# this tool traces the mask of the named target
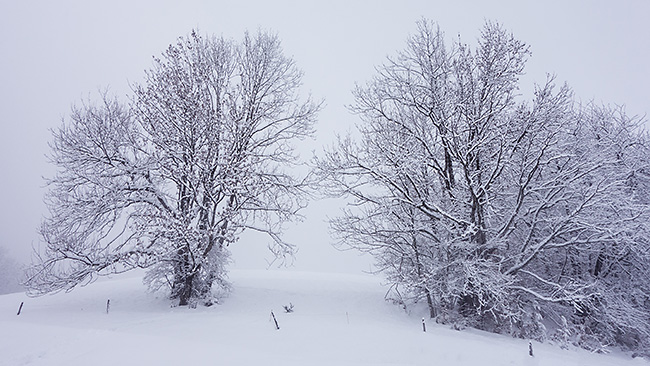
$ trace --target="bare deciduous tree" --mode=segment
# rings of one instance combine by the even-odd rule
[[[50,182],[48,201],[51,213],[40,229],[46,248],[29,272],[28,285],[36,294],[71,288],[99,274],[115,273],[141,267],[150,269],[145,280],[153,287],[168,286],[181,305],[200,300],[211,303],[213,287],[228,288],[225,273],[229,255],[227,248],[243,230],[256,230],[268,234],[273,241],[272,250],[279,257],[292,256],[295,247],[281,239],[283,224],[295,218],[298,211],[305,206],[305,181],[290,175],[289,168],[299,162],[292,145],[295,140],[310,136],[319,105],[299,95],[301,73],[290,58],[283,56],[278,37],[261,32],[253,36],[246,34],[241,43],[214,37],[204,37],[194,32],[170,46],[146,73],[144,83],[134,86],[134,97],[128,107],[104,95],[101,105],[86,104],[74,109],[69,119],[54,134],[52,159],[60,171]]]
[[[609,107],[582,106],[574,104],[570,88],[554,86],[553,78],[536,88],[534,98],[527,102],[518,96],[519,81],[529,54],[528,47],[496,24],[486,23],[475,51],[459,41],[447,48],[442,32],[428,21],[421,21],[416,35],[409,39],[407,48],[378,69],[376,78],[355,90],[356,102],[351,108],[363,119],[359,126],[361,141],[346,137],[316,162],[329,194],[351,198],[354,205],[331,223],[341,245],[372,252],[394,286],[407,290],[400,293],[402,300],[427,300],[431,316],[447,322],[451,317],[485,329],[508,330],[518,335],[543,337],[541,316],[570,318],[575,308],[592,313],[594,321],[587,333],[600,334],[604,344],[616,326],[648,339],[650,324],[640,316],[649,312],[647,295],[623,312],[604,304],[637,293],[632,284],[639,278],[650,279],[650,272],[637,265],[649,252],[646,238],[648,206],[638,192],[647,192],[648,140],[639,130],[639,121]],[[635,329],[631,317],[639,322]]]

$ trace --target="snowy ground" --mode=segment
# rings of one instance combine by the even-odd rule
[[[420,314],[407,315],[397,307],[383,301],[384,290],[377,277],[285,271],[252,271],[238,270],[231,273],[235,291],[222,304],[208,308],[172,308],[166,299],[146,292],[137,274],[102,280],[74,291],[34,299],[18,294],[0,295],[0,365],[121,365],[301,365],[551,365],[555,366],[574,365],[604,366],[608,365],[650,365],[647,361],[623,355],[598,355],[579,350],[563,350],[550,345],[534,343],[535,358],[528,357],[528,341],[469,330],[459,332],[429,323],[426,334],[422,332]],[[281,329],[277,331],[270,318],[271,309],[275,313]],[[282,305],[295,305],[294,313],[284,313]],[[21,301],[26,302],[19,317],[15,314]],[[106,314],[106,300],[111,299],[110,313]]]

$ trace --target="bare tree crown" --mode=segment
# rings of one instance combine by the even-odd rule
[[[438,26],[423,19],[404,50],[378,67],[375,78],[353,90],[356,100],[351,109],[360,117],[359,138],[345,137],[316,161],[327,193],[349,198],[352,205],[330,222],[340,246],[370,252],[376,257],[378,269],[387,276],[400,303],[427,301],[431,316],[443,321],[468,324],[488,329],[507,329],[522,336],[543,338],[540,317],[569,318],[577,306],[599,315],[587,331],[600,334],[604,345],[616,336],[607,329],[637,323],[641,326],[624,329],[650,340],[650,323],[641,316],[648,313],[646,294],[643,301],[631,300],[637,288],[647,288],[650,272],[641,264],[646,257],[649,207],[638,192],[648,192],[648,138],[639,128],[640,120],[627,117],[621,109],[575,104],[570,88],[556,85],[552,77],[536,88],[534,98],[527,102],[517,93],[530,48],[496,23],[486,22],[475,49],[458,40],[448,46]]]
[[[98,274],[114,273],[140,267],[150,269],[146,278],[152,287],[168,286],[182,305],[199,298],[209,303],[213,287],[227,288],[225,267],[229,259],[227,246],[245,229],[261,231],[270,236],[274,253],[279,257],[292,256],[295,247],[281,239],[284,223],[293,219],[306,202],[305,181],[294,176],[290,168],[299,162],[292,142],[312,135],[314,119],[320,106],[309,98],[303,100],[299,90],[302,74],[291,59],[283,55],[279,39],[268,33],[245,34],[241,44],[222,38],[203,36],[194,31],[168,47],[145,74],[144,82],[134,86],[131,102],[127,106],[104,94],[100,105],[90,103],[74,108],[70,118],[54,133],[52,160],[60,171],[51,181],[48,199],[51,215],[43,223],[41,233],[47,248],[31,269],[28,284],[34,293],[68,290]]]

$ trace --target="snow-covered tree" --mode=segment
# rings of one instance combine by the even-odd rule
[[[134,86],[131,103],[127,106],[105,95],[100,105],[89,103],[73,109],[71,116],[54,134],[52,159],[60,171],[49,183],[48,205],[51,215],[42,223],[41,232],[45,248],[29,271],[28,285],[35,294],[71,288],[92,279],[94,275],[120,272],[140,267],[149,269],[145,279],[154,288],[167,285],[181,306],[196,301],[211,302],[213,290],[227,288],[226,271],[229,256],[228,247],[243,230],[256,230],[268,234],[272,240],[271,250],[279,257],[292,256],[295,247],[281,239],[283,227],[305,204],[305,181],[292,175],[289,168],[299,162],[292,145],[294,141],[311,135],[318,105],[309,99],[304,100],[298,92],[302,75],[291,59],[283,56],[278,37],[262,32],[252,36],[247,33],[241,43],[214,37],[204,37],[194,31],[168,48],[145,74],[144,82]]]
[[[648,206],[640,192],[647,192],[648,140],[639,130],[638,121],[613,108],[576,105],[568,86],[557,87],[552,78],[537,88],[531,101],[519,97],[519,81],[529,54],[528,47],[497,24],[487,22],[475,50],[458,40],[449,48],[440,29],[423,20],[405,50],[379,68],[375,79],[355,90],[356,102],[351,108],[363,119],[358,128],[362,139],[344,138],[316,162],[329,194],[351,198],[354,205],[331,223],[342,245],[371,252],[394,286],[407,290],[400,297],[427,301],[431,315],[443,322],[455,318],[474,326],[520,334],[542,334],[542,316],[570,318],[575,311],[592,314],[593,326],[585,332],[601,333],[600,340],[623,330],[640,333],[636,340],[648,339],[650,303],[645,295],[632,302],[615,301],[639,294],[633,283],[650,279],[650,271],[637,265],[646,258],[649,246],[646,239]]]

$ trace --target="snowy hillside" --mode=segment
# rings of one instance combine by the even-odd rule
[[[585,365],[594,366],[617,365],[649,365],[646,361],[619,355],[596,355],[580,350],[564,350],[548,345],[533,343],[535,357],[528,356],[528,341],[469,330],[459,332],[434,324],[427,324],[427,333],[421,332],[421,314],[408,314],[382,300],[385,291],[376,277],[283,271],[240,271],[230,274],[235,290],[222,304],[208,308],[171,308],[167,299],[146,292],[137,274],[102,280],[72,292],[32,299],[20,294],[0,295],[0,365],[177,365],[422,365]],[[271,309],[275,313],[281,330],[276,330],[270,315]],[[294,313],[285,313],[282,306],[294,304]],[[21,302],[25,302],[21,315],[15,315]],[[110,298],[110,312],[106,314],[106,300]]]

